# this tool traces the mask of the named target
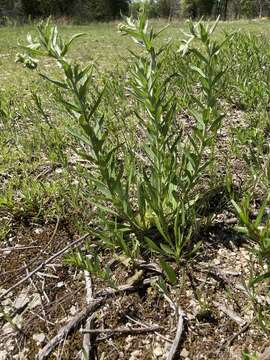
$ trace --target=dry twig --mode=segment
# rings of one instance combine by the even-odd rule
[[[170,351],[168,355],[167,360],[172,360],[176,358],[177,352],[179,348],[182,336],[184,329],[184,321],[185,315],[181,308],[178,305],[177,308],[177,315],[176,315],[178,319],[177,325],[177,329],[174,341],[171,347]]]
[[[60,342],[69,335],[71,331],[73,331],[78,328],[78,326],[103,305],[108,297],[115,295],[122,292],[132,292],[136,290],[140,287],[147,286],[153,282],[153,279],[156,279],[156,277],[152,278],[146,279],[141,284],[133,285],[125,285],[121,286],[117,289],[108,288],[100,291],[97,294],[98,298],[94,300],[83,310],[66,325],[60,329],[58,333],[41,351],[38,356],[38,360],[42,360],[46,359]]]
[[[177,321],[177,329],[175,337],[169,353],[167,359],[167,360],[171,360],[175,359],[180,345],[184,329],[184,324],[185,314],[179,306],[166,294],[162,288],[158,285],[158,287],[162,292],[165,299],[170,305],[170,306],[175,313],[175,314]]]
[[[88,233],[80,238],[74,241],[61,250],[57,252],[57,253],[53,255],[45,261],[41,263],[38,267],[22,279],[16,283],[4,292],[0,297],[0,301],[2,301],[9,293],[20,285],[25,282],[52,261],[63,254],[68,250],[73,247],[74,247],[80,243],[84,240],[90,235]]]
[[[125,315],[126,318],[131,321],[138,325],[143,326],[145,328],[149,327],[149,325],[147,325],[144,323],[140,321],[136,320],[130,316],[129,315]],[[163,335],[156,331],[155,334],[161,338],[162,339],[166,341],[166,342],[173,343],[173,341],[169,338]]]
[[[122,285],[117,288],[106,288],[97,292],[96,295],[96,297],[106,297],[114,295],[116,295],[119,293],[126,292],[130,292],[137,291],[140,287],[142,288],[151,284],[158,280],[158,276],[154,276],[146,279],[145,279],[140,283],[132,284],[128,284]]]
[[[38,360],[43,360],[48,358],[48,357],[59,343],[65,338],[73,331],[74,331],[79,327],[81,323],[98,309],[104,304],[105,300],[104,298],[100,298],[94,300],[83,310],[69,322],[69,323],[62,327],[55,337],[49,341],[46,346],[42,349],[38,355]]]
[[[89,332],[85,332],[83,338],[83,347],[82,360],[86,359],[84,358],[91,359],[95,359],[94,339]],[[88,305],[94,300],[93,289],[92,278],[90,273],[86,270],[84,272],[85,279],[86,295],[86,302]],[[92,314],[86,323],[86,330],[89,331],[92,329],[95,316],[96,315]]]
[[[43,317],[39,316],[45,324],[48,332],[50,331],[49,324],[44,307],[44,305],[42,299],[42,293],[39,288],[38,288],[30,276],[29,280],[31,284],[39,295],[41,300],[41,308],[43,315]],[[26,269],[26,274],[29,275],[29,272],[26,264],[25,263]]]
[[[13,246],[15,247],[1,248],[0,247],[0,252],[8,252],[15,251],[28,250],[32,249],[41,248],[41,246]]]
[[[247,331],[250,326],[252,322],[253,321],[250,321],[240,328],[240,330],[223,341],[218,351],[220,351],[225,348],[223,347],[230,346],[236,338],[242,334]]]
[[[237,314],[232,310],[228,308],[223,305],[216,302],[212,303],[221,311],[238,324],[238,325],[243,326],[246,324],[246,321],[243,319]]]
[[[132,335],[138,335],[151,332],[156,332],[156,331],[161,329],[161,327],[157,325],[154,325],[150,327],[132,328],[127,328],[121,327],[123,328],[109,329],[92,329],[90,330],[84,329],[81,331],[85,334],[100,334],[104,333],[109,334],[109,337],[125,335],[129,334]]]

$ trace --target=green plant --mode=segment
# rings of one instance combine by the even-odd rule
[[[242,360],[259,360],[259,358],[256,353],[252,353],[248,350],[245,350],[242,354]]]
[[[133,37],[135,41],[144,47],[147,55],[145,59],[137,57],[137,61],[132,74],[132,91],[145,112],[151,116],[147,124],[139,114],[140,124],[147,133],[146,138],[149,143],[144,149],[150,164],[151,178],[143,177],[143,182],[139,185],[146,200],[141,217],[142,222],[145,214],[150,215],[155,225],[166,242],[166,251],[177,259],[181,258],[183,248],[193,231],[191,223],[195,222],[197,198],[191,195],[199,181],[212,159],[207,160],[203,158],[206,149],[213,144],[217,129],[220,127],[222,118],[218,111],[215,87],[224,72],[217,69],[216,62],[217,56],[224,43],[219,44],[210,39],[216,25],[210,28],[200,23],[195,26],[191,23],[190,34],[187,34],[188,40],[183,40],[183,45],[180,50],[185,55],[187,51],[192,52],[201,60],[201,68],[190,66],[190,70],[199,74],[202,88],[202,97],[196,99],[198,111],[191,112],[197,122],[187,142],[183,141],[184,137],[178,128],[179,136],[174,137],[172,129],[177,129],[175,118],[175,103],[172,98],[167,101],[166,96],[168,90],[170,79],[162,79],[163,60],[160,55],[165,51],[166,46],[155,52],[153,41],[157,35],[151,31],[147,34],[147,24],[143,15],[138,21],[137,26],[128,19],[128,24],[122,27],[121,30]],[[191,44],[194,39],[199,40],[206,51],[206,55]],[[173,234],[171,237],[170,226],[174,224]],[[155,250],[158,248],[151,243],[151,247]],[[190,234],[185,232],[189,226]],[[160,244],[161,249],[165,247],[164,244]]]
[[[158,254],[164,271],[171,282],[176,282],[175,272],[166,259],[171,258],[179,264],[184,255],[191,256],[196,249],[193,241],[206,215],[200,215],[202,191],[197,191],[214,159],[215,138],[223,116],[219,110],[216,91],[217,86],[225,71],[219,67],[217,60],[221,49],[228,39],[220,43],[211,38],[218,22],[211,27],[202,23],[190,26],[190,32],[180,48],[182,56],[191,51],[199,61],[200,67],[191,65],[190,70],[198,75],[201,95],[196,97],[197,108],[190,112],[196,121],[189,136],[185,137],[176,117],[177,105],[176,99],[170,95],[171,82],[175,74],[164,77],[164,56],[169,48],[168,44],[160,47],[156,47],[156,41],[163,30],[155,31],[149,27],[145,11],[141,10],[137,21],[127,18],[125,24],[120,25],[119,29],[122,34],[130,36],[143,51],[138,55],[133,52],[133,63],[129,76],[130,93],[135,101],[133,112],[137,119],[137,127],[142,140],[132,148],[127,141],[112,143],[108,131],[107,120],[101,110],[102,99],[106,91],[106,87],[102,90],[97,90],[98,86],[90,86],[94,81],[93,70],[91,66],[82,67],[78,64],[70,62],[66,57],[71,43],[82,34],[75,35],[69,42],[64,41],[59,34],[57,28],[48,22],[38,26],[38,40],[28,36],[29,45],[25,47],[26,54],[18,55],[17,60],[27,65],[38,64],[35,56],[48,56],[54,59],[64,74],[63,80],[53,79],[42,73],[42,77],[55,85],[59,89],[57,99],[75,121],[74,126],[68,130],[78,141],[77,153],[91,163],[91,170],[87,178],[95,186],[95,191],[88,200],[97,207],[103,223],[94,233],[102,240],[103,244],[134,258],[147,250]],[[192,44],[195,39],[201,46]],[[210,149],[212,155],[205,154]],[[32,70],[38,66],[29,66]]]
[[[266,71],[269,60],[269,51],[265,51],[265,45],[267,41],[263,35],[256,36],[253,34],[242,32],[237,32],[235,35],[235,41],[228,43],[228,46],[223,49],[223,55],[230,66],[230,71],[226,73],[224,87],[225,95],[228,100],[239,108],[245,110],[253,110],[258,109],[261,111],[266,108],[269,101],[269,73]]]
[[[232,202],[234,207],[237,215],[242,225],[237,229],[244,234],[252,241],[254,246],[250,246],[251,253],[255,255],[262,269],[260,275],[255,275],[250,279],[249,286],[252,287],[256,284],[262,281],[269,280],[270,278],[270,215],[265,212],[269,204],[270,198],[270,193],[268,195],[262,204],[254,221],[250,219],[250,197],[248,196],[243,199],[241,205],[237,204],[233,199]],[[265,273],[265,266],[268,269]]]
[[[97,275],[108,282],[114,287],[115,285],[112,278],[111,273],[109,266],[105,266],[105,268],[101,266],[98,255],[92,251],[91,252],[91,256],[86,256],[82,251],[78,250],[79,251],[74,251],[65,257],[65,261],[66,263],[77,267],[87,271],[92,274]],[[87,250],[89,251],[89,247]]]
[[[2,213],[1,216],[3,219],[1,220],[0,233],[0,243],[3,240],[5,240],[7,236],[10,232],[12,227],[11,228],[11,223],[10,219],[4,217]],[[0,197],[0,207],[1,205],[1,201],[2,199]]]

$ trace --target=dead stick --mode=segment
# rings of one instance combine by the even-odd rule
[[[55,348],[62,340],[62,339],[67,337],[68,336],[70,332],[75,331],[82,322],[97,310],[104,304],[105,300],[106,299],[95,299],[83,310],[68,323],[68,324],[61,328],[57,335],[52,339],[47,344],[40,352],[38,355],[38,360],[44,360],[48,358],[48,357]]]
[[[143,326],[145,328],[150,327],[144,323],[143,323],[140,321],[136,320],[128,315],[125,315],[126,318],[131,321],[138,325]],[[173,343],[173,341],[171,339],[164,336],[158,332],[156,332],[154,333],[162,339],[166,341],[166,342]]]
[[[177,307],[177,315],[178,319],[176,335],[167,358],[167,360],[171,360],[175,359],[181,340],[184,329],[184,319],[185,315],[184,313],[178,305]]]
[[[95,359],[94,342],[94,337],[89,334],[91,333],[84,333],[83,340],[83,350],[84,350],[81,356],[81,359],[84,360],[85,358],[93,360]],[[86,298],[86,303],[89,304],[93,301],[94,297],[93,292],[93,286],[92,279],[91,275],[89,271],[85,270],[84,273],[85,278]],[[93,327],[94,320],[95,316],[93,313],[88,320],[87,318],[86,326],[86,330],[90,331]],[[90,258],[91,258],[91,255],[86,256]]]
[[[152,278],[145,279],[142,283],[137,285],[138,286],[132,285],[125,285],[121,286],[117,289],[108,288],[98,292],[97,295],[99,298],[92,301],[86,308],[68,323],[68,324],[61,328],[57,335],[42,349],[38,356],[38,360],[43,360],[47,358],[58,344],[60,343],[63,338],[67,337],[70,332],[75,330],[79,325],[82,322],[91,315],[99,308],[101,307],[106,300],[106,298],[117,294],[123,292],[132,292],[141,287],[150,285],[153,281],[157,279],[157,277],[150,277]]]
[[[60,222],[60,218],[61,217],[57,216],[57,221],[52,235],[49,241],[50,242],[52,242],[58,230],[58,229]]]
[[[177,329],[175,337],[169,353],[167,359],[168,360],[172,360],[176,358],[177,352],[179,348],[182,336],[184,329],[184,324],[185,314],[179,306],[171,299],[169,295],[166,294],[162,288],[158,285],[157,286],[161,291],[162,292],[165,299],[167,301],[174,312],[177,320]]]
[[[34,288],[39,295],[40,297],[41,303],[41,307],[44,318],[41,317],[41,315],[39,315],[39,319],[40,317],[44,323],[45,322],[47,329],[48,332],[50,332],[50,328],[49,327],[47,318],[42,299],[42,294],[40,290],[36,285],[32,279],[31,277],[29,280],[30,283]],[[26,267],[26,273],[28,276],[29,272],[26,263],[24,261],[24,263]]]
[[[90,330],[84,329],[81,331],[85,334],[101,334],[103,333],[110,334],[110,336],[117,336],[129,334],[142,334],[152,332],[156,332],[156,331],[161,329],[161,327],[156,325],[155,325],[151,327],[131,328],[126,328],[106,329],[92,329]]]
[[[1,248],[0,247],[0,252],[8,252],[15,251],[24,250],[28,250],[37,248],[41,248],[41,246],[13,246],[15,247]]]
[[[87,234],[76,240],[55,254],[53,255],[45,261],[40,264],[36,269],[31,272],[26,276],[11,287],[4,292],[0,297],[0,302],[13,290],[26,281],[35,274],[56,258],[60,256],[68,250],[73,247],[77,245],[90,235],[88,234]]]
[[[224,347],[228,346],[227,347],[231,345],[236,338],[242,334],[247,331],[250,326],[252,322],[251,320],[250,322],[241,327],[239,331],[234,334],[230,336],[222,342],[221,346],[219,347],[218,351],[221,351]]]
[[[244,326],[246,323],[247,322],[243,319],[236,313],[231,309],[226,307],[223,305],[217,302],[213,302],[213,303],[219,310],[225,314],[239,325],[242,326]]]
[[[114,295],[117,295],[118,293],[125,292],[131,292],[136,291],[139,289],[137,288],[144,287],[150,285],[154,282],[158,280],[158,278],[157,276],[153,276],[144,280],[140,283],[138,283],[134,285],[124,284],[126,285],[121,285],[117,288],[108,288],[101,290],[96,293],[96,297],[106,297]]]

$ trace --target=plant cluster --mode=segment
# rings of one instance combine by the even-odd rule
[[[40,75],[55,85],[58,90],[58,100],[74,120],[76,125],[68,130],[78,139],[77,152],[92,165],[88,178],[96,190],[88,200],[99,209],[102,226],[94,232],[107,245],[131,258],[151,252],[157,253],[164,270],[170,280],[175,282],[175,274],[167,260],[172,259],[179,265],[184,256],[191,256],[198,247],[198,233],[205,222],[206,215],[202,210],[204,195],[198,188],[203,184],[215,157],[215,144],[217,132],[221,127],[223,115],[220,113],[216,90],[225,70],[221,68],[218,60],[221,49],[230,37],[219,43],[211,37],[218,22],[210,27],[201,22],[196,25],[190,24],[190,32],[183,41],[179,51],[184,56],[190,52],[198,61],[198,66],[190,65],[189,70],[198,76],[199,84],[199,95],[193,98],[197,104],[190,113],[196,122],[188,137],[184,136],[182,124],[177,119],[177,102],[174,96],[169,94],[172,79],[176,74],[163,77],[164,55],[171,45],[157,46],[156,41],[164,29],[158,32],[149,27],[145,11],[142,10],[137,21],[126,17],[126,23],[119,27],[120,32],[131,37],[141,49],[140,55],[133,53],[134,60],[129,77],[129,91],[135,102],[133,113],[137,120],[136,126],[141,135],[141,141],[135,148],[129,147],[129,140],[114,144],[111,140],[105,115],[99,110],[106,88],[99,91],[89,85],[94,81],[93,66],[83,67],[66,59],[71,43],[82,34],[75,35],[68,43],[62,39],[56,27],[47,22],[38,26],[38,39],[28,36],[27,54],[17,55],[17,61],[32,69],[37,67],[36,56],[45,56],[53,58],[61,69],[64,75],[62,80],[53,79],[44,74]]]

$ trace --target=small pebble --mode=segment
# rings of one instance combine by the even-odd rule
[[[189,356],[189,352],[184,348],[181,352],[180,355],[185,358],[187,358]]]

